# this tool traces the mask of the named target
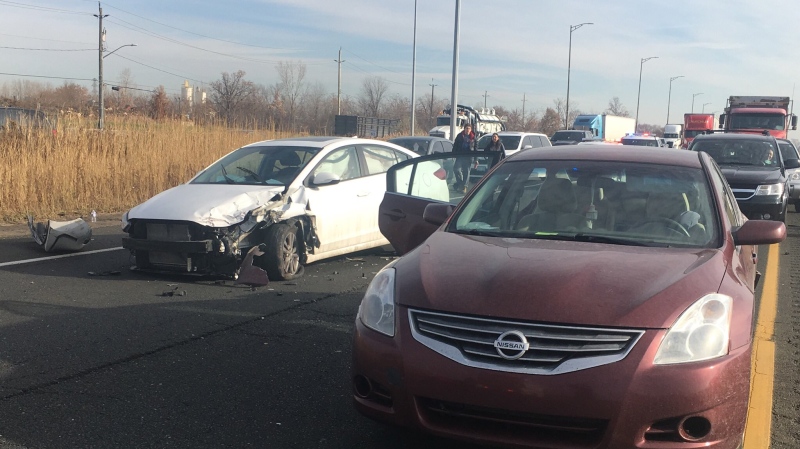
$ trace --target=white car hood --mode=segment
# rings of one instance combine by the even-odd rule
[[[225,227],[241,223],[248,212],[258,207],[269,204],[271,199],[283,191],[284,186],[265,187],[249,185],[205,184],[183,184],[165,191],[128,211],[128,219],[148,219],[188,221],[211,227]],[[276,205],[282,201],[275,201]]]

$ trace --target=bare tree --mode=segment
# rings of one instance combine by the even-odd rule
[[[168,97],[163,86],[159,86],[152,95],[150,102],[150,116],[157,120],[161,120],[167,117],[170,106]]]
[[[447,100],[444,98],[432,98],[431,93],[427,93],[417,100],[416,117],[416,126],[424,130],[429,130],[435,126],[437,117],[447,105]]]
[[[380,115],[382,102],[385,95],[388,90],[388,83],[384,78],[377,76],[374,76],[363,79],[361,96],[358,101],[361,109],[366,116],[377,117]]]
[[[295,128],[296,111],[299,99],[301,95],[306,71],[306,65],[299,61],[295,62],[288,62],[280,61],[276,69],[280,77],[279,88],[288,116],[290,130]]]
[[[556,130],[562,129],[561,124],[562,126],[563,119],[561,115],[555,109],[551,108],[547,108],[545,111],[539,124],[538,131],[549,136],[555,133]]]
[[[255,87],[252,82],[244,80],[245,72],[240,70],[232,74],[223,71],[221,79],[211,82],[210,87],[210,100],[214,105],[221,118],[230,124],[234,122],[242,106],[249,100],[251,101],[255,91]]]
[[[329,123],[331,118],[336,112],[336,100],[335,96],[326,92],[324,86],[319,82],[308,87],[304,96],[304,100],[297,114],[303,117],[303,121],[310,134],[325,134],[329,129]]]
[[[610,101],[609,99],[608,107],[605,112],[605,113],[616,116],[626,117],[630,117],[630,113],[622,104],[619,98],[615,96]]]

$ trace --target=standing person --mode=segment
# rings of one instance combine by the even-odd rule
[[[472,158],[462,157],[458,157],[454,164],[454,174],[455,178],[454,189],[461,192],[466,193],[472,164]],[[470,153],[475,151],[476,143],[476,137],[472,130],[472,125],[468,123],[463,126],[463,131],[455,137],[453,151],[455,153]]]
[[[499,134],[495,132],[492,135],[491,140],[485,149],[485,151],[493,151],[500,152],[500,160],[504,159],[506,156],[504,145],[501,140]]]

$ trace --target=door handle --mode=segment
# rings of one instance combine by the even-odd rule
[[[757,264],[758,258],[757,253],[753,252],[752,255],[752,260],[754,264]]]
[[[407,216],[406,215],[402,210],[396,209],[394,209],[389,211],[385,212],[385,216],[386,215],[393,220],[397,221],[403,219]]]
[[[357,197],[365,197],[369,195],[371,193],[368,191],[357,192]]]

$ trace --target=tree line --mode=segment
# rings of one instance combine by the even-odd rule
[[[278,81],[271,85],[261,85],[248,80],[244,71],[222,72],[220,78],[207,85],[207,102],[190,104],[178,95],[169,95],[162,85],[151,91],[136,88],[129,70],[124,70],[112,91],[106,85],[104,93],[105,114],[134,115],[147,116],[155,120],[177,119],[191,120],[200,124],[208,123],[225,124],[229,126],[269,128],[284,132],[318,135],[333,134],[334,117],[337,113],[398,120],[397,134],[410,134],[411,101],[407,96],[389,92],[389,81],[379,76],[364,77],[356,96],[342,95],[328,92],[321,83],[306,82],[306,65],[300,62],[282,61],[276,65]],[[0,88],[0,106],[16,106],[38,109],[50,114],[76,114],[92,116],[97,114],[97,85],[93,84],[92,89],[67,81],[57,88],[47,84],[23,79],[4,83]],[[556,97],[552,105],[539,110],[529,111],[495,106],[496,115],[505,118],[507,130],[538,132],[549,135],[560,129],[566,129],[582,111],[573,104],[565,120],[565,100]],[[449,98],[434,97],[432,92],[418,97],[415,107],[415,132],[422,135],[435,126],[436,118],[449,103]],[[612,97],[605,111],[595,112],[629,117],[631,115],[617,97]],[[640,124],[640,129],[658,134],[664,130],[656,126]]]

